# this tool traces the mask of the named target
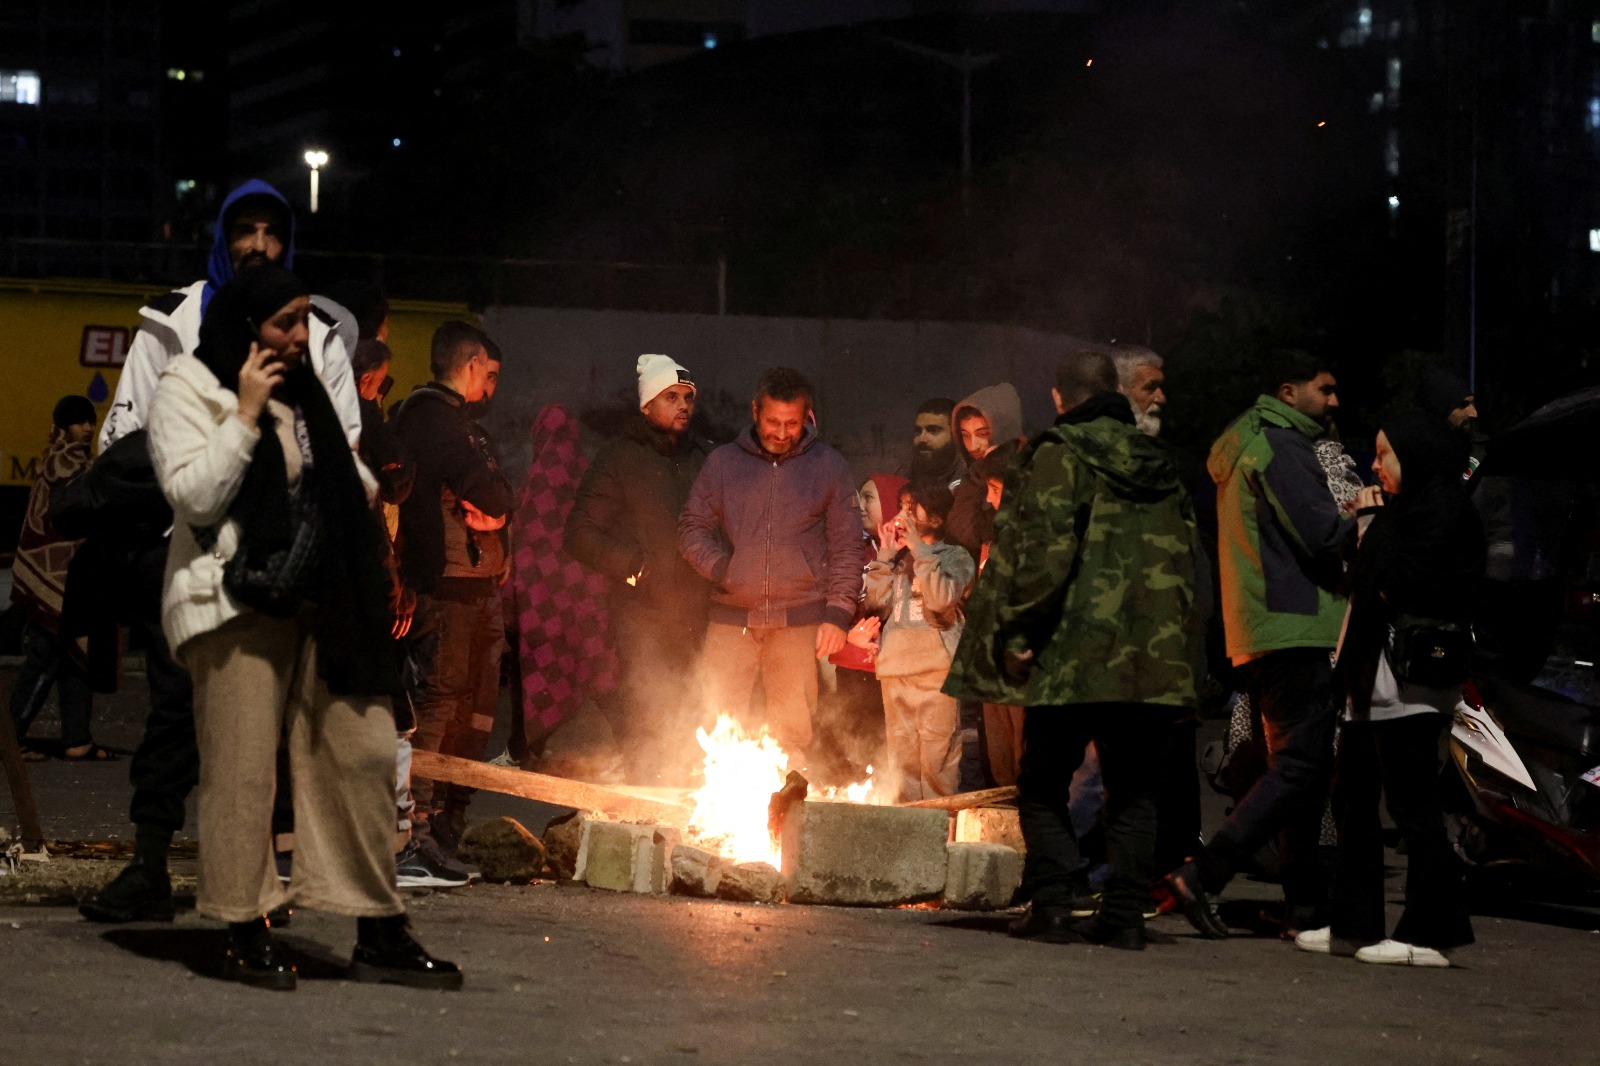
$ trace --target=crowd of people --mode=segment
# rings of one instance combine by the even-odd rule
[[[293,273],[293,212],[271,186],[250,181],[223,203],[207,278],[149,304],[91,461],[94,407],[72,396],[58,405],[19,551],[14,593],[28,611],[28,660],[10,707],[24,737],[52,682],[60,693],[65,758],[113,757],[89,737],[90,694],[128,626],[146,651],[151,708],[132,763],[135,858],[80,909],[103,923],[173,917],[167,853],[198,787],[199,912],[229,923],[225,976],[265,988],[293,988],[296,975],[271,933],[296,904],[356,917],[356,978],[455,989],[462,972],[416,943],[398,887],[466,885],[476,873],[456,856],[472,790],[411,773],[412,750],[484,760],[505,671],[514,692],[513,757],[526,764],[579,701],[603,702],[632,784],[690,785],[699,756],[694,731],[720,712],[770,734],[813,778],[851,780],[872,762],[879,791],[902,803],[1013,783],[1027,852],[1014,936],[1142,949],[1151,908],[1177,906],[1204,937],[1228,936],[1217,897],[1269,839],[1280,839],[1285,935],[1303,949],[1379,963],[1438,965],[1473,937],[1434,791],[1437,742],[1453,705],[1453,658],[1422,660],[1409,647],[1460,626],[1485,565],[1484,532],[1466,490],[1472,396],[1448,374],[1430,377],[1429,405],[1384,422],[1368,487],[1337,440],[1335,374],[1306,353],[1285,352],[1208,458],[1217,494],[1216,545],[1202,544],[1193,499],[1160,436],[1166,384],[1160,356],[1135,346],[1064,352],[1049,395],[1058,418],[1030,437],[1017,389],[1006,383],[918,405],[906,464],[859,480],[821,434],[813,385],[791,368],[761,373],[745,425],[719,446],[706,437],[692,371],[662,353],[636,358],[637,409],[590,461],[573,414],[551,405],[534,420],[534,463],[515,494],[480,419],[499,382],[500,350],[479,327],[450,321],[433,334],[430,381],[388,409],[387,303],[365,285],[313,296]],[[1227,642],[1223,664],[1265,743],[1265,767],[1220,828],[1202,842],[1195,739],[1209,601],[1217,598]],[[1390,937],[1384,923],[1379,793],[1407,839],[1406,913]],[[1338,861],[1317,846],[1329,802],[1337,821]]]

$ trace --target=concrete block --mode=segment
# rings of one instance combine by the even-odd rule
[[[943,895],[944,906],[956,909],[977,910],[995,910],[1007,908],[1022,879],[1023,858],[1020,852],[1003,844],[956,842],[947,845],[947,877]]]
[[[809,801],[791,808],[782,835],[782,864],[789,902],[800,903],[889,906],[935,899],[942,894],[947,868],[945,849],[949,832],[949,814],[941,810],[816,801]]]
[[[665,893],[670,879],[670,853],[680,840],[679,830],[653,825],[591,820],[585,820],[583,827],[575,877],[596,888],[643,893]]]
[[[716,891],[717,898],[737,902],[776,903],[782,902],[784,895],[784,885],[782,875],[767,862],[752,862],[734,865],[722,871]]]
[[[672,849],[670,857],[670,876],[669,891],[675,894],[705,898],[710,898],[716,895],[723,873],[729,866],[727,860],[701,849],[688,845],[679,844]]]
[[[1018,809],[1011,807],[983,807],[963,810],[957,812],[954,841],[964,843],[991,843],[1002,844],[1021,852],[1026,851],[1020,826]]]

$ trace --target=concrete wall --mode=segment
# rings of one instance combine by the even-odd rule
[[[734,428],[747,425],[749,398],[761,370],[784,364],[805,373],[817,388],[819,422],[823,438],[843,452],[859,477],[900,468],[908,459],[914,410],[927,397],[943,395],[958,401],[978,388],[1008,380],[1022,396],[1027,431],[1038,432],[1054,417],[1048,392],[1056,363],[1075,338],[1014,327],[950,323],[819,320],[500,307],[489,307],[482,316],[485,327],[503,348],[506,362],[489,424],[510,471],[519,478],[529,459],[528,429],[536,412],[547,403],[565,403],[593,425],[605,424],[604,414],[637,407],[635,360],[643,352],[664,352],[691,370],[700,389],[701,406],[714,420]]]

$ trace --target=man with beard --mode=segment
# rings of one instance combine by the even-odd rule
[[[584,475],[566,525],[565,546],[569,555],[605,578],[610,587],[609,608],[620,669],[624,716],[621,743],[630,781],[653,784],[664,777],[671,784],[686,776],[684,741],[692,742],[694,719],[686,711],[706,626],[709,586],[678,553],[678,525],[681,512],[708,453],[708,444],[690,432],[698,392],[689,372],[665,354],[645,354],[637,359],[638,411],[630,416],[620,437],[603,447]]]
[[[1464,477],[1469,479],[1481,462],[1485,451],[1486,438],[1479,431],[1478,413],[1475,394],[1465,381],[1456,374],[1438,367],[1429,367],[1424,371],[1417,398],[1418,405],[1425,413],[1442,420],[1454,431],[1462,435],[1468,443],[1469,455]]]
[[[912,457],[909,467],[909,481],[920,484],[934,482],[943,484],[952,489],[968,474],[951,423],[955,401],[937,396],[924,401],[918,408],[915,416]]]
[[[1163,358],[1150,349],[1136,345],[1118,346],[1111,356],[1118,376],[1118,391],[1128,397],[1135,415],[1136,427],[1150,437],[1159,436],[1161,428],[1161,413],[1167,402],[1164,390]]]
[[[220,207],[206,278],[157,298],[140,310],[141,321],[119,378],[117,389],[98,438],[101,452],[117,439],[143,427],[160,375],[173,358],[198,346],[200,321],[213,293],[241,271],[269,261],[292,270],[295,247],[295,219],[287,201],[273,186],[253,178],[232,191]],[[361,417],[349,360],[349,347],[336,319],[318,305],[308,319],[309,338],[307,356],[315,373],[322,381],[353,447],[360,437]]]
[[[1275,834],[1279,834],[1286,913],[1284,936],[1326,924],[1327,875],[1316,853],[1331,769],[1334,718],[1331,652],[1338,642],[1345,610],[1339,552],[1356,521],[1333,498],[1314,444],[1327,434],[1338,405],[1337,382],[1328,368],[1306,352],[1290,351],[1276,355],[1263,395],[1214,442],[1207,464],[1218,490],[1219,572],[1227,651],[1264,726],[1267,768],[1204,847],[1166,878],[1168,886],[1202,936],[1224,938],[1228,932],[1217,911],[1217,897],[1231,878]]]

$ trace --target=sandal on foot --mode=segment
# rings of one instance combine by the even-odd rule
[[[63,749],[61,757],[64,761],[118,761],[120,757],[114,752],[92,741],[84,751],[78,754],[72,754],[71,749]]]

